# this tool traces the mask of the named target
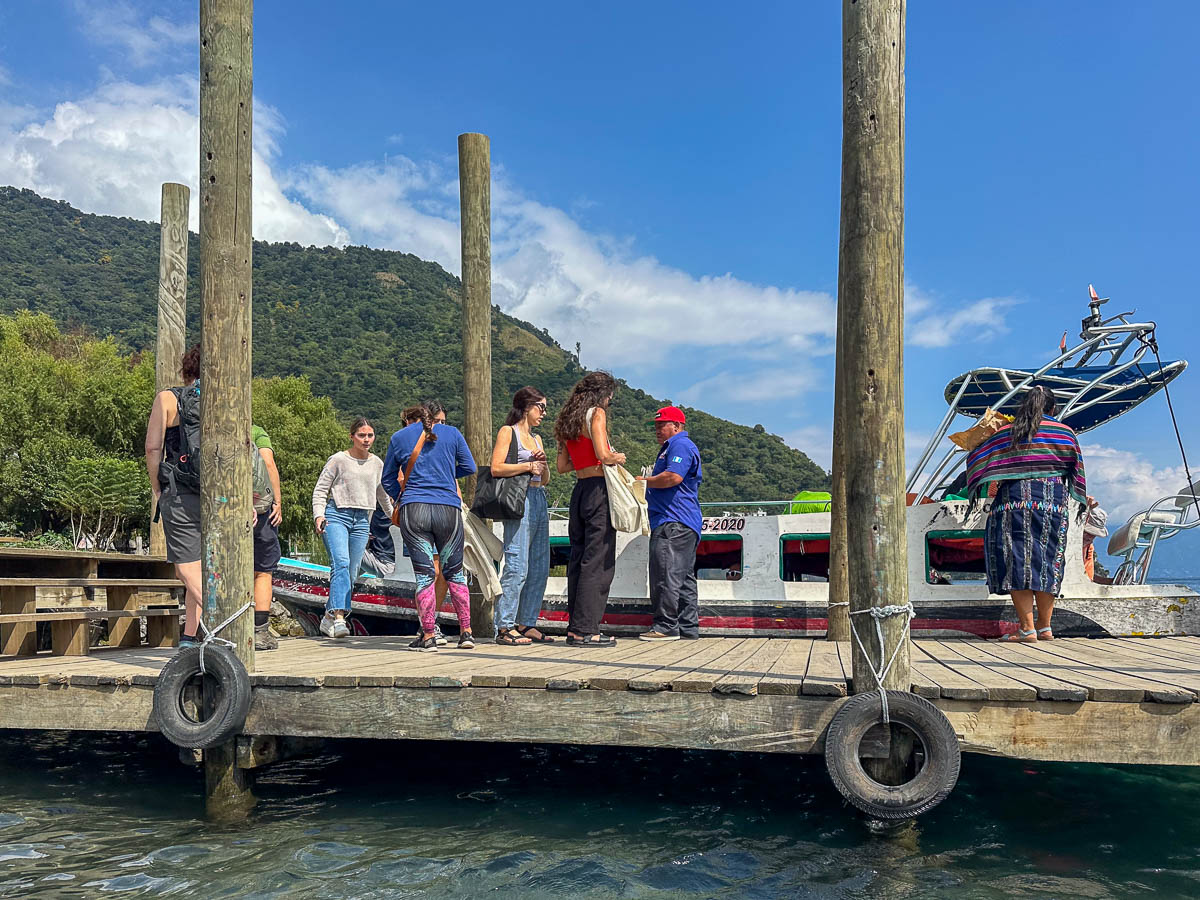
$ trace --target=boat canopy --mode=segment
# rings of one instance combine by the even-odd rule
[[[946,401],[964,415],[977,418],[989,409],[1014,415],[1023,398],[1024,390],[1014,393],[1014,386],[1033,380],[1053,390],[1060,404],[1070,408],[1058,417],[1078,433],[1086,432],[1122,415],[1153,395],[1182,372],[1188,364],[1184,361],[1169,361],[1162,364],[1161,371],[1155,362],[1148,367],[1096,366],[1060,367],[1043,370],[1007,368],[981,368],[958,376],[949,383],[945,391]]]
[[[1058,417],[1077,432],[1088,431],[1124,414],[1158,392],[1187,368],[1186,360],[1159,363],[1156,355],[1146,358],[1154,344],[1155,322],[1131,322],[1132,311],[1103,319],[1099,308],[1108,300],[1100,298],[1089,284],[1089,315],[1082,320],[1081,343],[1068,349],[1064,338],[1060,354],[1040,367],[1017,368],[981,367],[959,375],[948,384],[944,395],[950,407],[905,484],[912,503],[941,496],[950,486],[967,453],[955,445],[929,470],[932,459],[959,416],[977,420],[987,409],[1012,414],[1034,383],[1052,390],[1059,405]]]

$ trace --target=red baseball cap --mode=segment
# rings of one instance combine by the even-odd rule
[[[658,410],[654,422],[672,422],[681,424],[685,424],[686,420],[685,415],[681,409],[675,406],[666,406]]]

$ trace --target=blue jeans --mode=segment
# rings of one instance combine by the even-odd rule
[[[362,556],[370,534],[371,510],[352,508],[341,510],[330,500],[325,511],[326,525],[323,538],[331,559],[331,574],[327,611],[339,610],[350,611],[353,586],[358,574]]]
[[[503,525],[504,563],[500,580],[503,593],[498,599],[495,620],[497,629],[508,629],[514,626],[529,627],[536,625],[541,608],[548,577],[549,561],[548,505],[545,489],[541,487],[530,487],[527,494],[524,517],[519,520],[504,520]]]

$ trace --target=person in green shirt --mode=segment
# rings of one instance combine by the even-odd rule
[[[272,493],[272,506],[267,514],[257,516],[254,531],[254,583],[255,619],[255,650],[272,650],[278,648],[278,641],[269,629],[269,616],[272,599],[272,578],[281,556],[278,529],[282,518],[280,481],[270,437],[264,429],[257,425],[252,425],[251,437],[266,467]]]

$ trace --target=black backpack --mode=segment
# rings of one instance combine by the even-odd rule
[[[167,430],[163,459],[159,469],[159,480],[164,490],[168,488],[177,493],[200,494],[200,401],[199,382],[188,386],[172,388],[178,404],[178,425]]]

